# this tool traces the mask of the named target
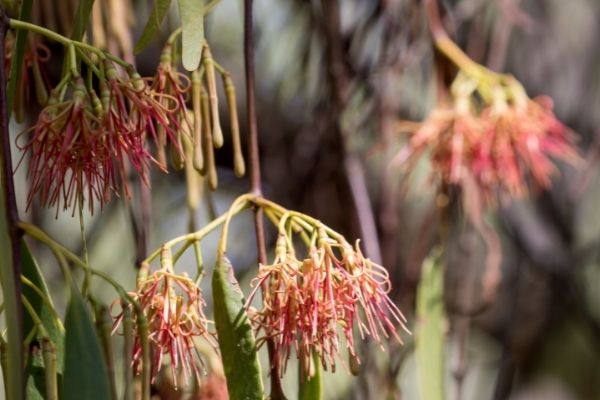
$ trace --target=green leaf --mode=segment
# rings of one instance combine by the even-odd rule
[[[89,22],[89,18],[91,14],[94,2],[94,0],[80,0],[76,11],[73,29],[71,36],[72,40],[81,40],[87,28]]]
[[[71,299],[67,311],[65,322],[66,337],[65,342],[65,357],[64,376],[62,386],[62,392],[60,398],[66,400],[77,400],[81,399],[92,400],[105,400],[110,398],[110,389],[107,370],[98,337],[88,309],[85,304],[77,288],[73,287],[71,291]]]
[[[48,335],[48,337],[54,345],[57,358],[57,371],[62,374],[64,367],[64,332],[60,323],[56,319],[56,313],[52,311],[53,303],[43,276],[25,241],[21,241],[21,250],[22,276],[26,278],[38,288],[45,296],[48,301],[44,301],[34,289],[23,283],[23,295],[29,302],[40,318]],[[29,314],[24,310],[24,331],[26,335],[33,329],[34,323]]]
[[[140,38],[136,44],[134,50],[135,54],[141,52],[150,42],[159,28],[170,7],[171,0],[155,0],[153,9]],[[198,4],[202,1],[197,0]]]
[[[317,354],[313,352],[311,363],[312,375],[311,377],[303,376],[299,376],[299,387],[298,400],[318,400],[322,399],[322,383],[321,364]],[[303,374],[302,370],[299,366],[300,374]]]
[[[23,295],[29,302],[41,320],[51,342],[53,343],[57,360],[57,373],[62,374],[64,365],[64,334],[62,327],[56,319],[51,307],[53,307],[51,298],[49,294],[47,286],[42,274],[25,241],[21,241],[21,250],[22,276],[34,284],[39,291],[48,299],[44,301],[38,292],[26,284],[23,284]],[[31,352],[26,370],[26,395],[27,399],[41,399],[45,398],[45,388],[44,366],[40,348],[34,352]],[[24,331],[26,336],[36,326],[25,308],[23,312],[24,326]]]
[[[189,71],[193,71],[197,69],[200,63],[204,39],[204,26],[203,1],[193,0],[178,0],[179,11],[182,28],[182,59],[183,67]]]
[[[254,334],[244,307],[244,300],[230,263],[226,258],[222,257],[218,260],[213,273],[212,286],[214,309],[214,316],[228,389],[231,400],[246,400],[263,399],[264,391]]]
[[[443,299],[443,292],[444,270],[439,250],[434,250],[423,262],[420,281],[417,290],[417,320],[415,332],[416,356],[421,398],[428,400],[444,400],[444,383],[445,357],[444,353],[445,331],[446,322]]]
[[[24,29],[20,29],[16,31],[15,54],[11,63],[11,73],[8,79],[7,93],[8,113],[9,117],[12,112],[14,106],[17,84],[21,78],[21,75],[23,71],[22,65],[27,41],[27,37],[28,31]],[[19,16],[20,20],[28,22],[31,20],[32,0],[22,0]]]

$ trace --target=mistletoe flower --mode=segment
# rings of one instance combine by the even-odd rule
[[[191,86],[191,81],[187,76],[178,72],[172,61],[172,48],[171,44],[167,44],[163,49],[157,71],[150,84],[150,92],[165,109],[175,112],[176,118],[172,121],[177,130],[174,132],[175,140],[172,144],[175,148],[174,150],[183,158],[183,153],[182,142],[180,135],[193,130],[193,125],[189,118],[186,105],[187,95]],[[166,159],[165,150],[167,143],[167,131],[163,128],[159,126],[157,140],[158,160],[161,165],[166,165]],[[182,129],[182,121],[186,124],[189,129]]]
[[[396,331],[396,325],[400,326],[405,332],[410,333],[406,326],[406,319],[398,308],[388,296],[391,289],[388,272],[381,266],[364,257],[357,242],[354,249],[347,243],[342,243],[342,260],[335,259],[342,274],[348,275],[347,280],[353,284],[347,290],[353,289],[353,297],[356,298],[364,317],[358,314],[359,321],[357,325],[362,339],[367,335],[372,336],[375,341],[381,343],[382,339],[380,334],[387,338],[393,335],[399,342],[403,342]],[[348,329],[345,336],[350,341],[352,331]],[[341,289],[337,295],[350,297],[350,294],[345,294]]]
[[[92,98],[96,115],[101,121],[102,129],[108,133],[107,137],[126,197],[130,197],[130,192],[127,183],[127,171],[129,166],[133,167],[143,183],[149,185],[148,169],[153,159],[151,155],[146,148],[146,135],[144,131],[132,127],[131,121],[128,119],[122,98],[113,97],[110,90],[104,80],[100,85],[101,98],[100,99],[92,92]],[[128,165],[125,160],[129,161]]]
[[[151,89],[147,82],[136,72],[131,68],[127,70],[128,79],[121,79],[114,65],[107,61],[106,66],[106,75],[108,83],[109,100],[107,106],[110,111],[108,117],[111,125],[119,127],[131,137],[144,142],[148,133],[160,149],[161,140],[159,138],[163,131],[170,142],[176,143],[179,127],[178,106],[167,105],[160,99],[164,96],[157,96]],[[166,171],[166,165],[158,160],[157,164]]]
[[[414,161],[419,156],[429,151],[431,155],[433,175],[438,176],[446,183],[459,184],[471,170],[471,159],[474,149],[481,136],[482,123],[471,111],[469,107],[461,105],[452,107],[442,107],[433,111],[423,125],[415,132],[410,141],[410,154]]]
[[[199,364],[202,363],[195,346],[194,339],[202,337],[214,346],[212,339],[208,331],[208,321],[204,313],[205,302],[201,291],[197,286],[188,276],[175,274],[171,267],[163,265],[161,269],[139,280],[137,290],[131,294],[138,303],[147,318],[151,355],[151,374],[153,384],[163,363],[164,354],[169,356],[171,370],[173,382],[177,385],[178,371],[182,370],[187,386],[192,373],[199,382],[200,378]],[[141,341],[138,335],[134,340],[133,363],[134,370],[138,373],[141,369],[142,357]],[[118,326],[122,319],[122,314],[116,318],[114,331]]]
[[[303,371],[311,371],[311,360],[313,353],[318,356],[324,369],[335,371],[335,358],[340,352],[339,329],[343,331],[348,352],[359,361],[355,349],[353,330],[356,326],[362,337],[370,336],[381,343],[381,335],[387,337],[391,335],[401,340],[395,330],[398,323],[406,332],[405,319],[387,295],[389,291],[389,281],[384,269],[364,258],[360,252],[354,250],[345,242],[340,242],[324,236],[309,251],[309,256],[302,261],[296,259],[292,245],[284,234],[280,234],[273,264],[260,266],[258,276],[254,281],[256,288],[249,298],[248,305],[259,287],[263,287],[263,304],[261,310],[251,313],[253,322],[265,333],[264,339],[272,339],[275,348],[274,355],[279,358],[280,374],[284,373],[293,348],[299,358]],[[335,247],[341,248],[341,258],[334,254]]]
[[[520,196],[528,191],[528,178],[531,177],[531,185],[535,188],[548,189],[551,185],[551,175],[557,171],[552,158],[575,164],[579,158],[574,146],[574,135],[554,116],[551,99],[544,97],[531,100],[525,97],[509,105],[499,100],[483,111],[481,116],[486,128],[474,157],[474,169],[480,185],[488,186],[492,184],[502,187],[511,195]]]
[[[35,126],[20,135],[32,133],[30,140],[21,149],[25,154],[30,153],[31,157],[28,174],[31,183],[28,199],[28,208],[37,194],[42,206],[56,206],[57,215],[60,208],[66,209],[83,202],[85,196],[88,202],[89,209],[93,212],[95,201],[102,207],[107,196],[115,187],[115,175],[113,163],[105,132],[101,129],[99,120],[90,108],[90,101],[81,79],[73,83],[71,100],[59,101],[60,94],[55,90],[47,106],[42,111]]]
[[[551,186],[551,177],[557,170],[554,159],[574,164],[578,163],[579,157],[574,145],[574,135],[553,114],[551,100],[545,96],[531,100],[516,85],[502,89],[502,94],[479,112],[474,111],[477,105],[468,103],[474,100],[456,97],[452,106],[444,106],[434,110],[410,139],[410,144],[398,156],[412,169],[416,158],[429,151],[432,164],[432,176],[440,179],[443,183],[460,187],[475,195],[489,205],[495,203],[497,195],[508,195],[512,197],[520,197],[537,188],[546,189]],[[506,101],[509,92],[511,101]]]

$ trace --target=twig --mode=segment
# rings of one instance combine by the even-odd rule
[[[347,156],[344,163],[347,177],[356,211],[366,254],[370,259],[381,265],[383,261],[379,244],[377,240],[378,237],[376,224],[368,191],[366,185],[363,167],[360,161],[355,156]]]
[[[244,0],[244,55],[245,61],[246,97],[250,172],[251,192],[258,196],[262,195],[257,123],[256,117],[255,100],[254,49],[253,24],[253,0]],[[279,372],[279,358],[275,353],[275,348],[271,338],[267,342],[270,364],[271,393],[270,397],[272,400],[285,399],[281,383]],[[261,265],[267,263],[264,229],[263,212],[257,207],[254,214],[256,240],[258,261]],[[261,290],[266,290],[265,285]]]
[[[333,100],[334,111],[337,118],[335,127],[338,140],[342,145],[342,150],[346,181],[350,190],[362,240],[364,244],[366,255],[378,263],[383,262],[382,258],[379,240],[377,233],[376,224],[369,196],[362,166],[359,159],[346,150],[346,140],[349,135],[349,129],[344,129],[340,121],[341,115],[346,110],[351,76],[346,64],[342,39],[340,35],[341,29],[339,4],[337,0],[322,0],[323,18],[323,27],[327,45],[326,57],[328,66],[327,70],[331,87],[330,95]]]
[[[10,343],[10,346],[16,346],[20,349],[23,342],[23,316],[21,273],[20,243],[22,235],[22,231],[16,225],[19,219],[14,186],[10,139],[7,92],[6,85],[7,80],[5,68],[5,35],[8,28],[9,22],[4,9],[0,7],[0,119],[1,131],[0,150],[1,164],[0,169],[2,173],[1,180],[4,193],[5,208],[12,253],[12,262],[15,298],[10,300],[14,302],[17,322],[15,339],[17,339],[17,343]],[[23,357],[18,357],[15,361],[18,365],[9,365],[17,372],[15,378],[19,380],[18,384],[22,388],[19,394],[24,395],[24,386],[25,388]]]

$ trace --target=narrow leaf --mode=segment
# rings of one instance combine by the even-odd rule
[[[21,240],[21,251],[22,275],[35,285],[37,289],[45,295],[48,301],[44,301],[36,291],[28,285],[23,284],[23,295],[29,302],[40,318],[48,335],[48,337],[54,345],[57,358],[57,369],[59,373],[62,373],[64,365],[64,333],[51,308],[53,305],[46,283],[37,263],[33,257],[26,243]],[[34,324],[29,314],[24,310],[24,322],[25,334],[28,334],[34,326]]]
[[[48,336],[54,347],[57,361],[57,373],[62,374],[64,363],[64,333],[51,309],[53,305],[43,276],[25,241],[21,241],[22,276],[38,288],[34,289],[29,285],[23,283],[23,295],[28,301],[42,322]],[[44,399],[46,389],[44,371],[44,365],[42,359],[42,351],[38,345],[36,349],[31,349],[26,370],[26,399]],[[23,310],[25,336],[36,326],[27,310]],[[47,298],[45,302],[39,292]]]
[[[15,52],[11,64],[10,75],[8,78],[7,94],[8,112],[9,116],[11,114],[14,106],[17,85],[23,72],[22,66],[27,40],[28,31],[24,29],[19,29],[16,33]],[[19,19],[23,21],[29,22],[31,18],[32,0],[22,0],[21,7],[19,15]]]
[[[84,34],[87,29],[94,2],[94,0],[80,0],[76,11],[74,23],[73,30],[71,34],[71,38],[75,40],[81,40]]]
[[[66,335],[65,342],[65,363],[61,399],[68,400],[77,400],[81,399],[92,400],[104,400],[110,398],[110,389],[107,370],[99,341],[89,312],[78,290],[74,286],[71,291],[71,299],[67,311],[65,322]]]
[[[246,400],[263,399],[264,391],[254,334],[244,307],[244,300],[230,263],[226,258],[222,257],[218,260],[213,273],[212,286],[214,309],[214,316],[229,394],[232,400]]]
[[[444,374],[445,358],[444,353],[445,327],[445,315],[443,299],[443,288],[444,270],[439,251],[435,250],[427,257],[423,263],[419,285],[417,289],[417,319],[415,332],[416,352],[420,392],[422,399],[431,400],[444,400]]]
[[[151,14],[145,26],[142,34],[135,46],[134,50],[135,54],[141,52],[150,42],[159,28],[170,7],[171,0],[155,0]],[[202,1],[197,0],[198,4]]]
[[[197,69],[200,62],[204,39],[203,1],[193,0],[178,0],[179,10],[182,28],[182,59],[183,67],[189,71],[193,71]]]

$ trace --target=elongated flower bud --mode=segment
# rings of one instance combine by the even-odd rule
[[[204,46],[203,65],[205,69],[208,93],[209,94],[212,125],[213,144],[215,148],[219,148],[223,146],[224,141],[222,131],[220,124],[217,92],[216,83],[214,62],[209,46]]]
[[[199,70],[192,71],[192,97],[193,119],[193,167],[200,172],[204,169],[204,160],[202,146],[202,115],[201,92],[201,78]]]
[[[204,163],[202,173],[207,176],[209,188],[212,190],[216,189],[218,185],[218,181],[214,157],[213,140],[211,133],[209,121],[210,116],[209,111],[208,97],[205,91],[202,91],[201,101],[202,105],[202,117],[204,122],[202,132],[203,143],[202,146],[204,157]]]
[[[243,154],[241,146],[239,127],[239,123],[237,111],[237,106],[235,88],[233,83],[229,74],[224,74],[222,75],[230,118],[234,163],[234,171],[236,176],[241,178],[245,173],[245,166]]]

